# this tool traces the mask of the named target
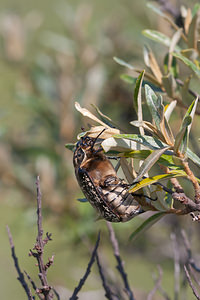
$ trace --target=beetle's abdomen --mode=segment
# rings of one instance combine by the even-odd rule
[[[111,210],[108,205],[107,200],[106,202],[104,198],[103,200],[103,195],[95,185],[94,183],[87,172],[83,169],[79,168],[78,172],[76,174],[77,179],[82,190],[85,196],[92,206],[96,209],[100,216],[111,222],[119,222],[121,221],[118,215]]]
[[[85,196],[92,206],[96,209],[100,216],[111,222],[125,222],[131,219],[143,211],[138,203],[131,194],[128,193],[128,188],[126,187],[124,182],[117,177],[111,176],[107,176],[105,180],[101,180],[101,183],[96,183],[92,180],[87,171],[79,168],[77,175],[78,182]]]

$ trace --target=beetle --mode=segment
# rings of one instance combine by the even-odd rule
[[[100,217],[105,219],[110,222],[124,222],[128,221],[137,215],[144,212],[144,211],[133,195],[129,193],[129,186],[125,180],[119,178],[112,164],[103,152],[102,148],[95,149],[95,143],[104,130],[95,138],[87,136],[81,137],[81,140],[77,142],[73,157],[73,161],[76,177],[80,187],[88,201],[97,211]]]

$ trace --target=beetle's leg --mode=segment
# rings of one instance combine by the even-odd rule
[[[144,197],[152,201],[156,201],[157,200],[157,196],[156,198],[152,198],[148,196],[141,193],[142,194],[132,193],[131,194],[131,195],[139,197]]]
[[[99,137],[107,128],[104,128],[97,136],[94,140],[92,146],[91,145],[91,150],[92,150],[96,142]]]
[[[108,176],[105,180],[104,178],[100,180],[99,185],[104,188],[111,186],[115,186],[116,187],[118,183],[118,178],[114,176]]]
[[[113,160],[119,160],[120,158],[121,157],[113,156],[106,156],[108,159]]]

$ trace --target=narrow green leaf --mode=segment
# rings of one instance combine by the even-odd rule
[[[200,167],[200,158],[193,152],[188,148],[187,147],[186,153],[189,158],[198,166]]]
[[[119,139],[118,138],[122,139],[121,138],[129,139],[136,142],[137,143],[139,143],[145,146],[150,149],[154,150],[162,148],[165,148],[167,145],[159,140],[153,137],[145,135],[133,134],[116,134],[112,137]]]
[[[153,225],[157,222],[164,216],[165,216],[166,213],[164,212],[159,212],[161,213],[157,213],[153,215],[143,222],[134,232],[130,235],[129,240],[134,240],[140,236]]]
[[[186,116],[191,116],[192,119],[192,121],[195,115],[196,107],[197,107],[198,101],[198,99],[199,101],[198,96],[192,103],[188,109],[185,115]]]
[[[194,17],[193,16],[192,21],[189,27],[188,36],[188,48],[192,48],[197,49],[197,45],[198,31],[199,15],[197,12]]]
[[[76,144],[71,143],[67,143],[66,145],[65,143],[65,148],[67,148],[69,150],[74,151],[76,146]]]
[[[194,48],[190,49],[192,48],[188,49],[189,48],[182,50],[180,53],[185,57],[192,61],[194,61],[198,59],[198,54],[197,50],[193,49]]]
[[[121,79],[129,84],[136,84],[137,78],[135,78],[127,74],[124,74],[120,75],[120,77]]]
[[[169,119],[173,111],[176,106],[177,102],[176,100],[172,101],[171,101],[169,105],[167,107],[164,114],[166,121],[169,121]]]
[[[171,39],[169,37],[162,33],[158,31],[152,30],[146,29],[148,30],[144,30],[143,29],[142,34],[150,39],[162,44],[163,44],[168,47],[169,47],[171,43]],[[175,49],[176,51],[180,51],[181,49],[180,47],[176,45]]]
[[[115,134],[114,136],[106,139],[101,143],[101,145],[103,148],[105,152],[112,151],[123,152],[131,150],[136,150],[137,148],[137,143],[134,141],[129,139],[125,139],[123,138],[119,139],[115,138]]]
[[[173,77],[176,78],[178,77],[179,70],[176,58],[174,57],[172,57],[172,60],[170,68],[169,67],[169,53],[167,53],[164,59],[164,70],[165,74],[169,74],[168,73],[172,74]]]
[[[152,150],[134,150],[132,151],[123,153],[123,157],[130,158],[138,159],[143,160],[147,158],[152,152]],[[169,167],[172,168],[177,167],[174,164],[172,155],[173,151],[171,154],[166,154],[162,154],[160,158],[158,160],[159,163]],[[167,151],[167,153],[169,152],[170,153],[170,151]]]
[[[146,178],[137,183],[134,187],[129,190],[130,193],[134,193],[140,189],[157,182],[175,177],[187,177],[187,174],[182,170],[173,170],[169,172],[171,173],[166,174],[162,174],[156,175],[155,176]]]
[[[137,79],[135,88],[134,93],[134,98],[133,105],[136,110],[136,111],[138,115],[138,120],[141,121],[142,121],[142,114],[141,91],[143,81],[145,72],[145,70],[143,70],[140,74]]]
[[[140,180],[151,168],[158,160],[160,157],[169,147],[168,147],[153,151],[144,161],[141,166],[139,170],[137,178],[134,181],[136,182]]]
[[[160,125],[163,119],[164,115],[164,107],[162,103],[162,99],[160,95],[158,97],[151,88],[147,85],[145,85],[145,93],[147,104],[151,113],[153,119],[157,128],[160,130]]]
[[[175,139],[174,147],[174,151],[176,152],[180,151],[184,154],[187,148],[188,136],[188,126],[191,124],[192,120],[191,116],[186,116],[183,121],[181,128],[177,135]]]
[[[177,53],[173,52],[172,54],[179,59],[186,65],[199,77],[200,77],[200,69],[190,60],[184,56],[180,53]]]
[[[117,57],[113,57],[114,60],[119,64],[132,70],[134,69],[134,67],[128,63],[121,59]]]
[[[110,118],[101,112],[99,108],[94,104],[92,103],[91,105],[94,107],[99,116],[102,121],[110,127],[113,128],[119,128],[119,126],[114,123],[111,118]]]
[[[193,119],[197,105],[198,101],[198,96],[192,103],[189,107],[183,119],[181,127],[179,132],[176,137],[175,141],[174,150],[176,153],[179,149],[180,152],[184,154],[186,152],[188,145],[189,134],[190,132]]]
[[[165,15],[159,8],[155,6],[151,3],[147,3],[147,7],[149,8],[160,16],[163,17],[165,17]]]
[[[192,16],[193,18],[200,9],[200,3],[196,3],[193,8],[192,11]]]

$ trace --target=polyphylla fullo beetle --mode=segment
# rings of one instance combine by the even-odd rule
[[[126,222],[144,211],[136,200],[134,196],[128,192],[129,186],[125,181],[119,178],[113,166],[101,148],[95,149],[94,147],[97,140],[102,133],[102,132],[95,138],[86,136],[81,138],[80,142],[77,142],[75,152],[74,150],[73,162],[75,170],[75,174],[78,182],[85,196],[92,206],[96,209],[99,214],[99,216],[111,222]]]

